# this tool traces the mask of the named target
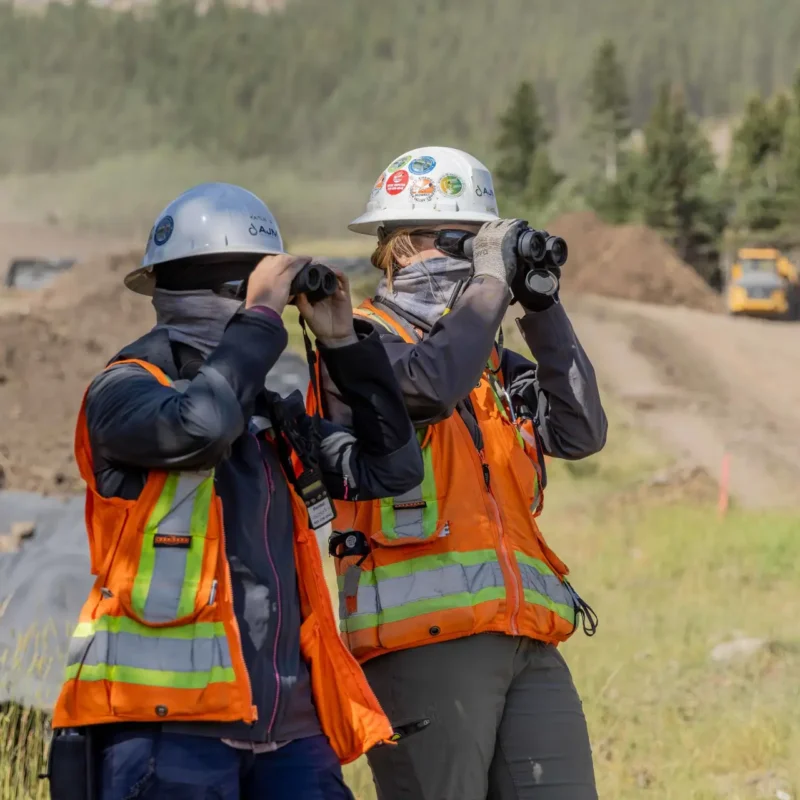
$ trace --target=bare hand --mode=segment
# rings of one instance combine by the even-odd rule
[[[268,307],[281,315],[289,299],[291,282],[304,266],[311,261],[311,257],[282,254],[280,255],[267,255],[261,260],[249,276],[247,294],[245,305],[247,309],[258,305]]]
[[[336,293],[315,304],[311,304],[305,295],[299,295],[296,299],[298,310],[317,339],[326,346],[340,346],[358,341],[353,325],[353,311],[348,278],[340,271],[334,269],[338,282]]]

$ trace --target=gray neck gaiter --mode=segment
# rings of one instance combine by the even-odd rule
[[[376,299],[385,299],[402,311],[407,312],[432,327],[442,315],[457,281],[467,281],[472,274],[472,264],[468,261],[447,257],[437,257],[413,263],[396,271],[393,277],[393,289],[389,290],[386,278],[382,278],[376,290]]]
[[[181,342],[195,348],[206,358],[219,343],[227,325],[243,303],[239,300],[221,297],[210,290],[195,290],[173,291],[155,288],[152,303],[156,313],[157,323],[153,330],[166,330],[171,341]]]

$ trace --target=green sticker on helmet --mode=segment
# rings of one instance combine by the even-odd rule
[[[408,156],[403,156],[398,158],[390,164],[386,171],[389,173],[391,173],[401,169],[407,165],[412,159],[410,155]]]
[[[446,174],[439,179],[439,189],[445,196],[452,197],[457,197],[464,193],[464,182],[460,177],[454,174]]]

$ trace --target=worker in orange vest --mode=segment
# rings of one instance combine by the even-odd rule
[[[307,416],[299,391],[286,398],[265,389],[265,379],[288,342],[280,316],[290,298],[291,280],[310,259],[285,255],[277,224],[265,204],[245,189],[225,184],[205,184],[185,192],[163,211],[150,234],[142,267],[125,277],[128,288],[151,296],[158,322],[150,332],[123,349],[91,383],[82,404],[75,437],[75,456],[86,485],[86,522],[95,583],[72,638],[63,688],[56,706],[49,775],[53,800],[194,799],[342,800],[353,797],[344,784],[340,765],[391,739],[394,733],[356,662],[339,637],[314,532],[333,518],[332,498],[348,496],[366,500],[409,490],[423,475],[419,446],[379,336],[355,334],[347,280],[339,273],[336,294],[314,305],[305,294],[295,299],[302,317],[316,336],[323,364],[354,413],[353,431]]]
[[[499,219],[490,171],[472,156],[451,148],[427,147],[405,153],[380,174],[365,212],[349,228],[379,238],[371,261],[385,273],[373,298],[355,311],[367,330],[379,331],[395,369],[423,449],[426,477],[413,490],[389,499],[337,503],[338,514],[329,548],[337,563],[342,634],[390,718],[426,728],[396,748],[368,753],[380,800],[588,800],[597,798],[589,738],[581,702],[558,646],[582,623],[587,633],[594,633],[597,618],[569,582],[567,567],[548,546],[537,525],[546,481],[544,455],[576,460],[598,452],[605,444],[607,426],[593,369],[558,298],[560,270],[553,264],[527,285],[519,250],[525,222]],[[537,363],[494,343],[513,293],[525,312],[518,325]],[[351,418],[323,371],[322,405],[326,416],[346,423]],[[472,242],[473,259],[466,258],[465,241]]]

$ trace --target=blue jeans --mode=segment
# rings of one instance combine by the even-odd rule
[[[99,800],[354,800],[344,782],[339,762],[324,735],[297,740],[271,753],[258,754],[234,749],[215,738],[163,732],[135,732],[128,730],[111,734],[100,749],[98,763]]]

